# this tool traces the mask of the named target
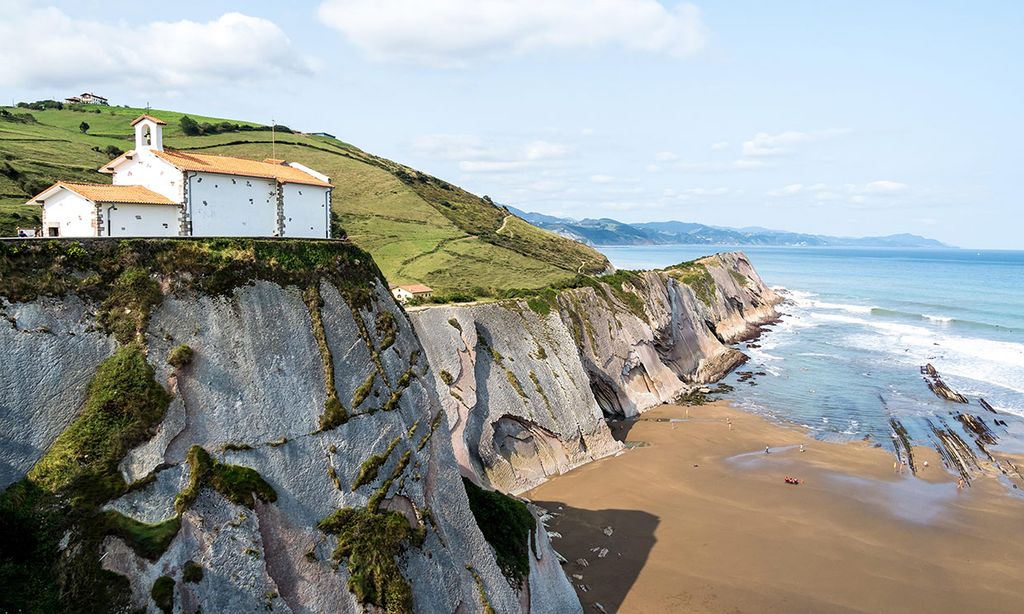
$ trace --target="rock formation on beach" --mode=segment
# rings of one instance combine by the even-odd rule
[[[51,611],[357,612],[378,606],[386,612],[574,612],[581,607],[543,531],[520,501],[494,493],[483,510],[472,508],[461,479],[430,366],[410,325],[368,255],[342,242],[234,240],[0,243],[0,419],[2,425],[0,577],[4,586],[0,610]],[[474,515],[486,512],[490,524],[506,524],[503,513],[519,517],[514,543],[490,543]]]
[[[719,379],[747,358],[728,344],[757,335],[760,326],[778,318],[774,306],[781,300],[760,278],[742,253],[725,253],[658,271],[635,273],[620,272],[591,285],[533,299],[469,306],[438,306],[409,313],[431,366],[441,403],[448,416],[456,457],[463,469],[481,475],[499,490],[521,493],[547,478],[619,450],[605,423],[605,418],[627,418],[659,404],[671,402],[705,384]]]

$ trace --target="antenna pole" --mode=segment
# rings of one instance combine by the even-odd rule
[[[276,130],[275,132],[276,126],[275,126],[276,122],[272,117],[272,159],[276,159]]]

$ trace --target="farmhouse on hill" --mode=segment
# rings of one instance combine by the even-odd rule
[[[108,100],[107,98],[91,93],[87,92],[79,95],[66,98],[65,102],[69,104],[95,104],[109,106]]]
[[[392,287],[392,294],[399,302],[404,303],[414,299],[427,299],[431,298],[433,290],[428,286],[421,284],[411,284],[407,285],[399,285]]]
[[[54,237],[260,236],[318,238],[330,238],[330,197],[332,186],[327,176],[298,163],[273,160],[258,161],[239,158],[164,150],[162,138],[163,120],[144,114],[131,123],[135,130],[135,149],[125,153],[101,168],[99,172],[112,175],[112,185],[57,182],[27,202],[42,206],[43,236]]]

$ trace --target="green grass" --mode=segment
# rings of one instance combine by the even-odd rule
[[[155,581],[151,590],[151,596],[154,602],[161,611],[165,614],[169,614],[173,611],[175,582],[172,577],[164,575],[160,577]]]
[[[341,141],[300,134],[278,133],[275,152],[269,131],[245,132],[186,137],[179,126],[183,113],[153,109],[150,113],[165,120],[164,141],[168,148],[257,159],[275,157],[300,162],[329,175],[335,185],[331,206],[354,243],[371,253],[390,283],[426,283],[440,293],[469,292],[477,287],[492,293],[513,288],[539,288],[568,280],[580,272],[596,274],[608,267],[606,259],[593,249],[530,225],[486,200],[444,181],[371,154]],[[13,234],[16,227],[38,225],[39,207],[23,205],[28,198],[58,179],[109,183],[109,177],[95,172],[110,159],[104,151],[109,145],[128,151],[134,144],[130,120],[146,110],[99,106],[100,114],[68,110],[31,111],[36,123],[0,120],[0,236]],[[187,114],[200,122],[237,121]],[[82,134],[77,127],[83,119],[91,125],[89,134]],[[14,172],[4,175],[5,163]],[[23,109],[6,109],[14,113],[25,113]]]
[[[177,515],[165,521],[157,523],[143,523],[115,511],[106,511],[104,517],[107,533],[121,538],[140,556],[154,562],[164,553],[180,529],[181,519]]]
[[[207,451],[198,445],[189,449],[187,460],[190,470],[190,484],[176,497],[175,508],[179,514],[195,501],[201,488],[205,486],[211,487],[233,503],[251,508],[255,497],[265,502],[274,502],[277,498],[276,491],[252,468],[222,463],[211,457]]]
[[[320,522],[318,526],[323,532],[338,536],[338,544],[333,554],[334,560],[339,563],[346,562],[349,576],[348,586],[362,604],[373,604],[383,609],[387,614],[404,614],[412,611],[412,593],[408,582],[403,576],[395,560],[413,539],[415,532],[403,515],[393,511],[372,511],[368,509],[346,508],[337,511]]]
[[[182,344],[174,348],[169,355],[167,361],[169,364],[177,369],[180,369],[188,365],[192,362],[194,355],[194,351],[188,344]]]
[[[153,378],[153,372],[140,346],[130,345],[121,348],[101,364],[89,386],[87,399],[81,414],[56,440],[44,456],[29,472],[28,479],[53,493],[68,493],[75,506],[97,505],[123,492],[127,486],[117,466],[130,447],[142,442],[162,417],[170,401],[170,395]]]
[[[705,264],[699,260],[680,263],[665,269],[665,273],[682,283],[690,287],[694,292],[697,298],[707,306],[712,308],[717,295],[717,287]]]
[[[368,484],[377,478],[379,470],[388,459],[395,448],[400,443],[401,438],[397,436],[389,445],[383,453],[370,456],[367,460],[362,463],[359,473],[352,486],[353,491],[364,485]]]
[[[183,567],[182,580],[187,583],[198,583],[203,579],[204,575],[203,567],[191,560],[188,560]]]
[[[535,520],[524,503],[517,499],[496,491],[488,491],[463,478],[472,513],[485,538],[495,551],[497,562],[513,588],[518,588],[529,573],[529,545],[530,533],[535,527]]]
[[[141,556],[157,557],[177,532],[177,520],[150,526],[100,509],[103,503],[128,491],[117,465],[130,447],[142,442],[161,419],[171,399],[167,392],[158,384],[140,346],[132,344],[122,347],[100,365],[87,390],[87,398],[78,416],[23,479],[0,494],[0,587],[0,611],[25,612],[86,611],[112,611],[127,608],[128,579],[103,569],[97,563],[103,537],[109,533],[123,537]],[[68,547],[62,550],[59,544],[68,539]]]

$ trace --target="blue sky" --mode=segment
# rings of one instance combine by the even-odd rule
[[[1024,249],[1024,217],[1018,209],[1024,94],[1024,2],[883,2],[757,1],[677,3],[640,0],[325,0],[318,2],[132,2],[3,0],[5,20],[0,26],[0,90],[3,100],[61,97],[88,89],[104,94],[116,104],[144,105],[254,121],[277,121],[305,131],[328,131],[367,150],[398,160],[522,209],[572,217],[612,217],[625,221],[676,220],[846,235],[914,232],[963,246]]]

